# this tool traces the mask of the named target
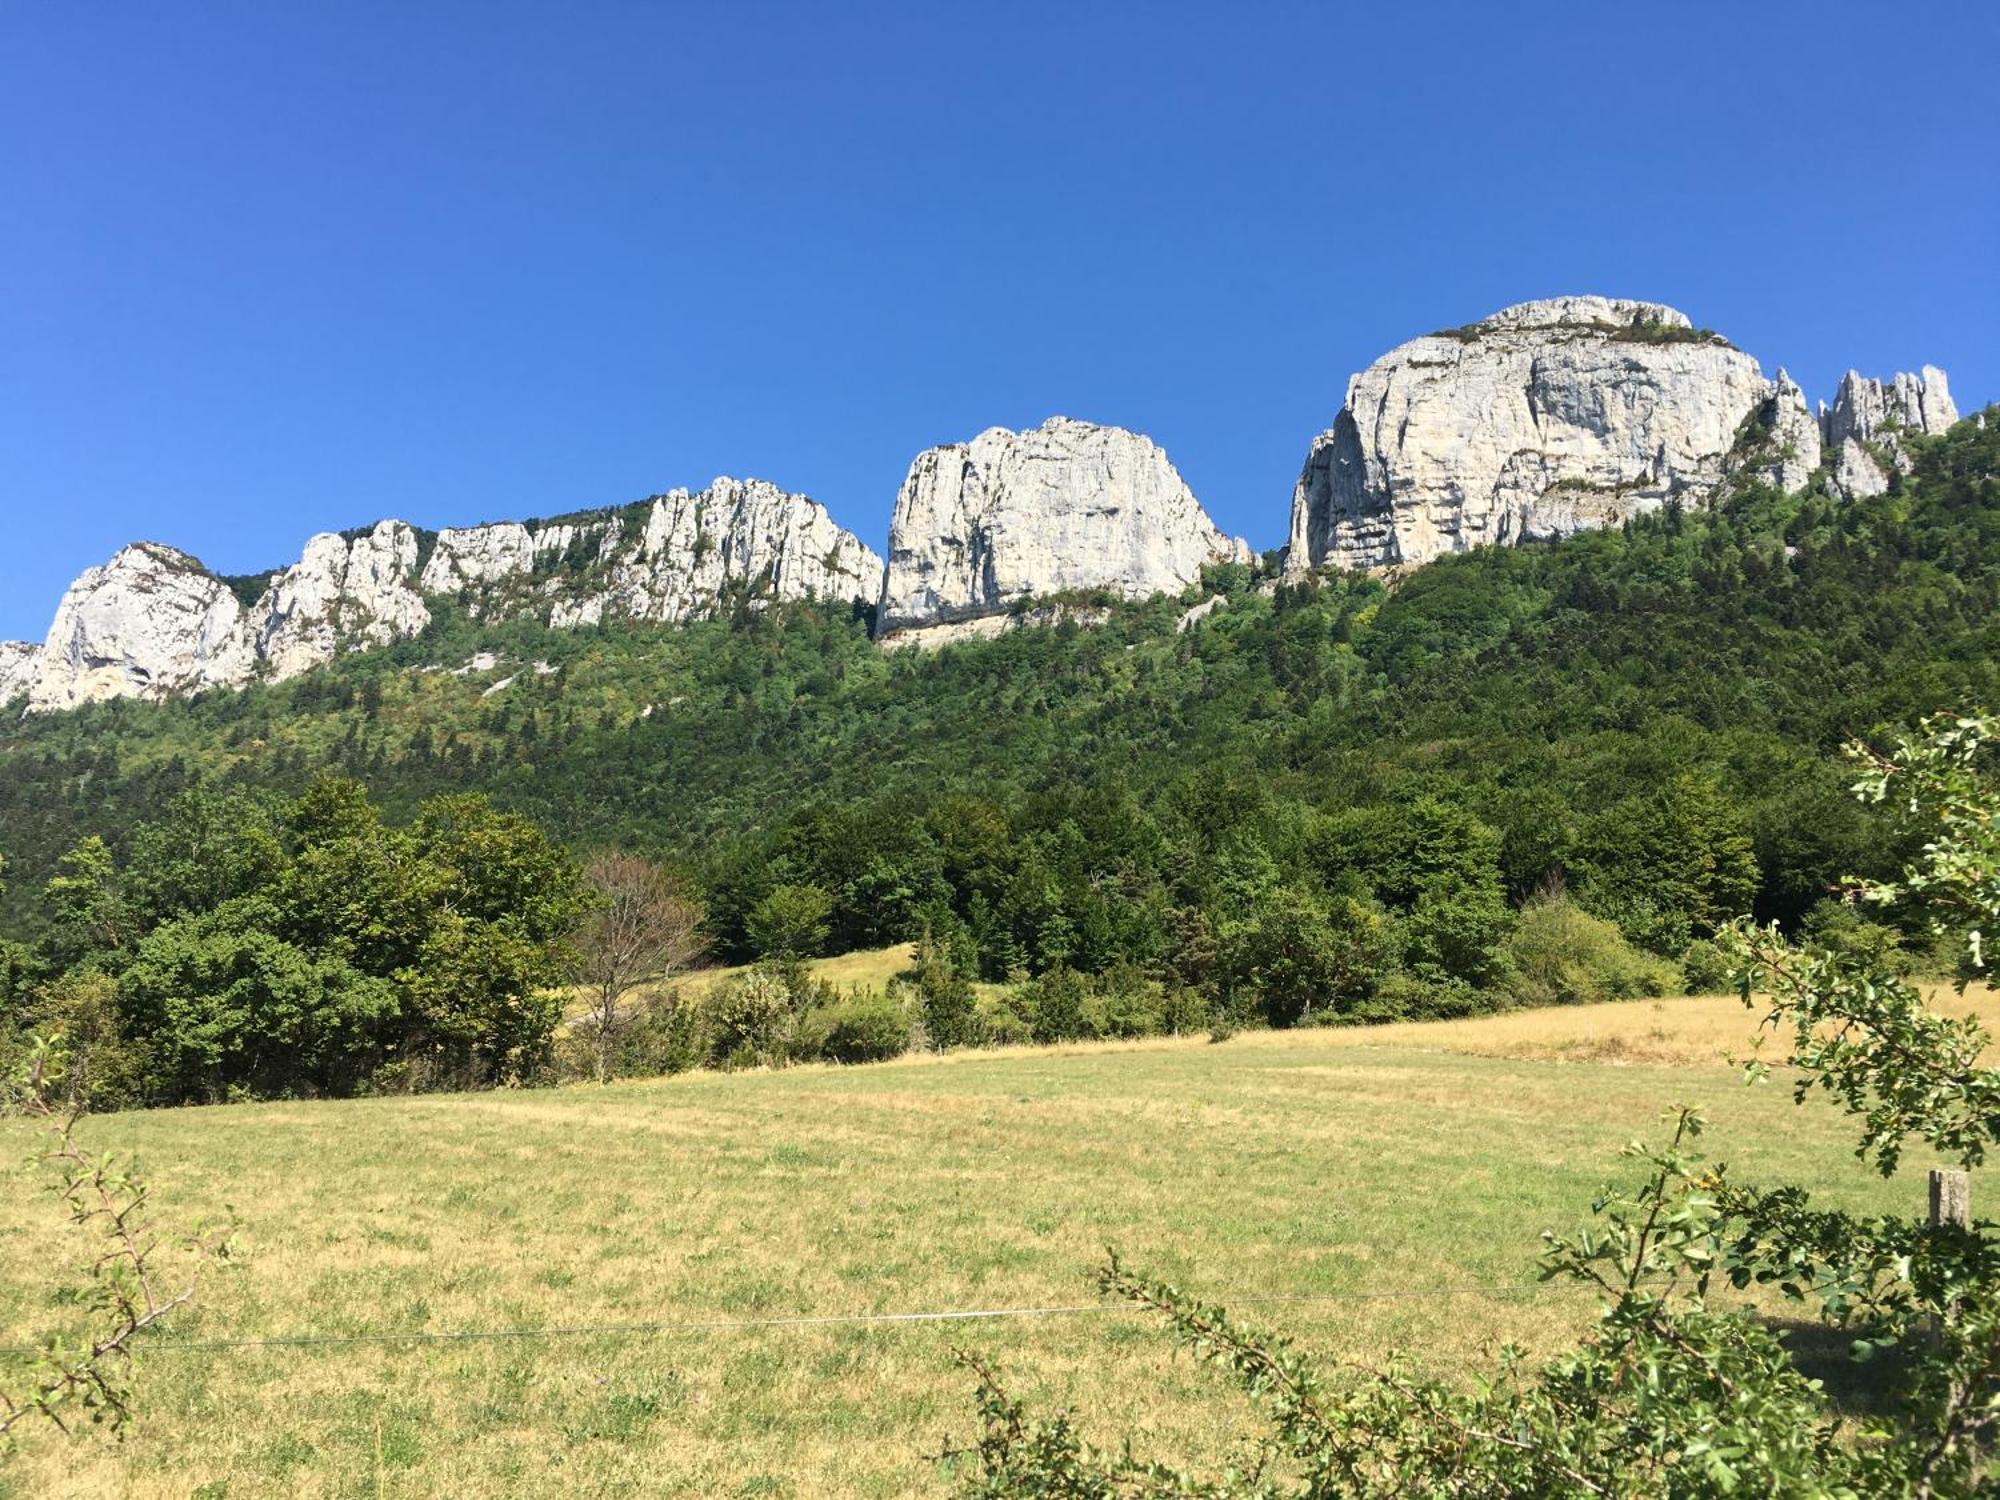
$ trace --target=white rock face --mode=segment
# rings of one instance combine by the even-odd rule
[[[28,692],[38,666],[41,647],[32,642],[0,641],[0,705],[9,704],[25,696]]]
[[[1827,416],[1826,440],[1834,446],[1851,436],[1866,442],[1877,440],[1891,427],[1928,435],[1942,434],[1955,424],[1959,415],[1951,396],[1945,371],[1926,364],[1920,374],[1898,373],[1888,382],[1869,379],[1851,370],[1844,377]]]
[[[29,687],[29,710],[48,711],[119,697],[163,699],[214,687],[241,686],[253,674],[254,654],[235,594],[190,556],[153,542],[123,548],[107,565],[85,571],[68,590],[59,607]]]
[[[1944,371],[1926,364],[1920,374],[1898,373],[1887,382],[1862,377],[1851,369],[1843,379],[1824,421],[1824,444],[1836,454],[1832,477],[1835,493],[1850,498],[1864,498],[1885,492],[1891,472],[1908,474],[1914,460],[1903,438],[1910,434],[1933,435],[1944,433],[1959,419]]]
[[[351,542],[331,532],[310,538],[300,562],[276,577],[251,614],[255,651],[274,680],[284,680],[331,660],[342,651],[382,645],[419,633],[430,621],[430,611],[413,586],[419,545],[416,530],[400,521],[385,521]]]
[[[1823,441],[1819,421],[1808,405],[1803,392],[1782,367],[1759,416],[1768,435],[1771,455],[1762,476],[1784,494],[1794,494],[1804,489],[1823,460]]]
[[[463,595],[482,617],[535,612],[559,628],[594,624],[607,617],[672,622],[712,611],[733,585],[772,599],[873,600],[883,567],[879,556],[835,522],[820,503],[762,481],[722,477],[697,494],[680,488],[636,508],[531,529],[516,522],[442,531],[420,581],[425,594]]]
[[[1890,477],[1880,462],[1855,438],[1850,436],[1843,439],[1837,447],[1829,478],[1832,491],[1836,496],[1847,499],[1863,499],[1875,497],[1887,491]]]
[[[1326,563],[1352,569],[1414,563],[1473,546],[1559,536],[1657,509],[1674,497],[1705,498],[1718,480],[1741,423],[1771,392],[1753,358],[1695,330],[1685,315],[1665,305],[1594,297],[1568,297],[1513,306],[1467,328],[1419,338],[1389,353],[1355,378],[1333,427],[1315,441],[1295,490],[1287,570],[1297,575]]]
[[[1030,432],[988,429],[969,443],[932,448],[916,457],[900,490],[893,516],[877,627],[880,634],[994,613],[1023,598],[1073,590],[1112,589],[1132,599],[1181,591],[1211,562],[1250,559],[1248,544],[1228,537],[1213,524],[1162,450],[1142,435],[1056,416]]]
[[[698,495],[680,489],[644,505],[531,528],[512,522],[443,532],[421,569],[426,537],[405,523],[385,520],[363,534],[314,536],[297,564],[271,576],[253,607],[245,611],[232,589],[189,556],[156,544],[138,544],[78,579],[61,604],[46,647],[0,647],[0,703],[25,691],[30,711],[50,711],[115,697],[161,698],[297,675],[347,652],[388,644],[421,632],[433,615],[425,594],[462,597],[480,614],[497,620],[532,613],[561,628],[616,617],[675,622],[713,610],[739,586],[755,600],[806,598],[869,603],[879,593],[882,561],[815,502],[760,481],[719,480]]]

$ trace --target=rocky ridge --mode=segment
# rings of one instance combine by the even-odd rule
[[[428,533],[393,519],[356,533],[314,535],[298,563],[261,579],[225,580],[185,553],[156,543],[137,543],[79,577],[66,592],[44,644],[0,643],[0,703],[25,697],[29,712],[53,711],[114,698],[160,699],[293,677],[346,653],[410,638],[431,622],[434,602],[448,598],[489,620],[533,615],[560,629],[616,618],[681,621],[715,609],[738,587],[754,598],[874,600],[883,565],[875,553],[834,523],[822,505],[761,481],[721,479],[697,495],[681,489],[631,507],[533,526],[511,523]]]
[[[430,532],[391,519],[361,531],[313,536],[296,565],[264,576],[224,580],[170,546],[136,543],[70,585],[44,643],[0,643],[0,699],[43,712],[116,697],[157,699],[299,675],[342,654],[415,636],[447,605],[485,621],[532,617],[560,629],[619,619],[674,623],[713,612],[727,600],[823,599],[875,605],[875,633],[884,646],[936,646],[1033,625],[1099,619],[1101,602],[1049,596],[1182,594],[1211,562],[1252,560],[1248,545],[1221,532],[1158,445],[1127,430],[1057,417],[1024,432],[999,428],[918,454],[897,493],[886,562],[812,500],[762,481],[720,478],[699,492],[680,489],[620,508]],[[1794,494],[1816,483],[1846,499],[1882,494],[1913,463],[1912,437],[1942,433],[1958,418],[1944,372],[1930,366],[1882,382],[1850,372],[1816,414],[1784,368],[1767,381],[1756,360],[1663,303],[1565,296],[1523,304],[1401,345],[1352,378],[1334,425],[1314,440],[1294,490],[1284,571],[1294,578],[1319,567],[1401,568],[1473,546],[1557,537],[1679,503],[1701,506],[1748,480]]]
[[[1026,432],[991,427],[970,441],[927,449],[913,461],[895,502],[877,620],[878,636],[948,625],[999,612],[1031,597],[1075,591],[1109,590],[1131,599],[1182,591],[1212,562],[1251,559],[1249,546],[1217,528],[1162,450],[1142,434],[1057,416]]]
[[[1766,381],[1756,360],[1664,304],[1593,297],[1566,297],[1518,304],[1471,325],[1406,342],[1354,377],[1333,426],[1314,440],[1294,492],[1286,570],[1296,576],[1317,567],[1374,568],[1413,565],[1471,546],[1550,538],[1620,522],[1669,503],[1705,504],[1738,475],[1758,478],[1790,494],[1805,489],[1826,463],[1834,494],[1878,494],[1910,461],[1900,434],[1941,432],[1957,419],[1943,373],[1932,368],[1881,383],[1849,373],[1831,409],[1815,416],[1785,370]]]

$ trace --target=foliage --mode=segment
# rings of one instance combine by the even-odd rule
[[[910,1005],[896,993],[868,991],[819,1006],[802,1017],[799,1030],[800,1054],[846,1065],[889,1060],[910,1050],[917,1021]]]
[[[1647,516],[1616,530],[1444,558],[1395,582],[1340,576],[1277,583],[1233,567],[1207,581],[1229,603],[1183,633],[1176,599],[1116,605],[1099,628],[1026,630],[937,652],[878,653],[854,612],[804,604],[746,609],[678,628],[615,624],[574,631],[482,622],[442,605],[426,635],[279,683],[173,703],[116,702],[24,720],[0,746],[0,836],[17,872],[3,903],[10,933],[34,941],[58,919],[82,925],[77,951],[98,951],[108,908],[41,909],[36,894],[86,834],[124,862],[135,832],[188,788],[288,802],[326,772],[355,779],[398,821],[441,793],[476,788],[583,848],[644,849],[688,875],[726,962],[817,947],[817,922],[751,932],[752,918],[779,889],[823,891],[826,950],[884,946],[932,933],[970,980],[1134,963],[1229,1000],[1213,965],[1222,936],[1281,888],[1375,903],[1397,929],[1434,886],[1519,904],[1553,872],[1581,905],[1670,960],[1741,905],[1792,930],[1844,875],[1890,880],[1908,854],[1883,806],[1845,799],[1836,749],[1844,735],[1904,722],[1928,707],[2000,696],[2000,428],[1967,424],[1926,445],[1896,493],[1855,504],[1747,487],[1713,510]],[[268,852],[252,834],[239,849],[193,819],[211,906]],[[1396,968],[1439,962],[1436,930],[1397,940]],[[1491,946],[1481,938],[1448,962],[1478,970]],[[480,650],[497,654],[493,671],[447,672]],[[124,897],[148,906],[175,882]],[[1915,937],[1902,905],[1883,918]]]
[[[27,962],[20,1022],[65,1040],[79,1097],[100,1105],[202,1101],[238,1096],[341,1095],[391,1084],[482,1084],[537,1068],[560,1017],[560,1000],[548,988],[567,971],[565,940],[584,905],[575,863],[523,818],[466,795],[430,800],[405,828],[388,825],[358,782],[323,779],[286,804],[257,794],[188,791],[135,829],[123,858],[93,835],[64,857],[42,893],[47,920]]]
[[[586,862],[583,876],[593,904],[572,935],[573,977],[588,999],[587,1027],[592,1035],[596,1075],[601,1082],[612,1074],[622,1034],[630,1023],[625,998],[642,985],[663,986],[701,959],[708,949],[704,907],[670,873],[637,856],[602,850]]]
[[[1583,911],[1563,893],[1554,890],[1532,898],[1522,910],[1505,946],[1509,993],[1516,1003],[1525,1005],[1578,1004],[1667,993],[1675,978],[1663,963],[1633,949],[1614,923]]]
[[[1230,1372],[1271,1417],[1254,1463],[1211,1481],[1084,1442],[1068,1414],[1037,1421],[978,1363],[982,1432],[963,1454],[967,1492],[986,1495],[1383,1497],[1416,1494],[1592,1496],[1968,1496],[1991,1493],[1991,1435],[2000,1416],[2000,1229],[1817,1210],[1800,1189],[1746,1187],[1694,1153],[1701,1116],[1682,1108],[1665,1149],[1630,1148],[1648,1169],[1636,1191],[1601,1197],[1593,1226],[1573,1236],[1547,1236],[1543,1274],[1590,1284],[1605,1300],[1597,1330],[1574,1348],[1532,1370],[1510,1350],[1493,1376],[1467,1389],[1424,1377],[1396,1363],[1330,1375],[1284,1341],[1248,1332],[1220,1312],[1111,1262],[1101,1287],[1164,1316],[1181,1342]],[[1911,1137],[1972,1166],[2000,1135],[2000,1071],[1979,1064],[1990,1037],[1974,1022],[1928,1011],[1920,991],[1866,950],[1801,949],[1747,919],[1726,929],[1746,999],[1765,994],[1768,1025],[1790,1031],[1798,1097],[1824,1089],[1861,1123],[1860,1154],[1891,1174]],[[2000,721],[1967,717],[1932,720],[1888,756],[1870,756],[1859,794],[1898,802],[1929,837],[1901,877],[1858,888],[1872,902],[1908,900],[1962,938],[1966,973],[1984,973],[1983,931],[2000,903],[2000,795],[1982,761]],[[1721,1291],[1768,1284],[1852,1333],[1857,1358],[1895,1347],[1891,1399],[1860,1434],[1846,1434],[1821,1385],[1803,1376],[1774,1332],[1749,1313],[1721,1305]]]
[[[831,892],[812,884],[780,885],[764,896],[750,913],[745,924],[749,939],[762,956],[786,961],[812,957],[823,949],[830,931],[829,920],[835,904]]]
[[[161,1239],[147,1214],[148,1188],[116,1158],[87,1147],[78,1137],[83,1091],[64,1081],[68,1057],[60,1047],[39,1041],[18,1071],[0,1082],[0,1114],[16,1113],[45,1126],[50,1142],[44,1158],[61,1175],[57,1191],[75,1228],[100,1235],[101,1248],[88,1265],[89,1287],[83,1298],[96,1326],[82,1337],[51,1336],[36,1349],[26,1370],[0,1376],[0,1453],[25,1423],[40,1417],[68,1433],[77,1412],[122,1434],[131,1417],[130,1370],[136,1345],[145,1334],[192,1301],[198,1283],[192,1278],[175,1291],[161,1286]],[[197,1277],[202,1264],[228,1256],[231,1230],[198,1224],[172,1242],[195,1257]],[[19,1359],[11,1349],[0,1358]]]

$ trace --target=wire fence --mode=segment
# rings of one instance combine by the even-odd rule
[[[145,1346],[151,1354],[183,1354],[275,1348],[310,1348],[611,1337],[656,1337],[695,1333],[974,1322],[1081,1316],[1138,1311],[1124,1302],[1086,1304],[842,1314],[776,1316],[764,1318],[653,1321],[442,1330],[366,1330],[343,1333],[300,1333],[226,1339],[158,1339]],[[1228,1307],[1290,1306],[1477,1295],[1507,1295],[1544,1288],[1547,1281],[1527,1281],[1259,1296],[1230,1300]],[[24,1357],[41,1352],[33,1345],[0,1346],[0,1357]]]

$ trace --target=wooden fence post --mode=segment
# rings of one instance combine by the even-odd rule
[[[1966,1171],[1934,1169],[1929,1172],[1929,1215],[1932,1226],[1952,1224],[1962,1227],[1970,1227],[1970,1205],[1969,1175]]]

